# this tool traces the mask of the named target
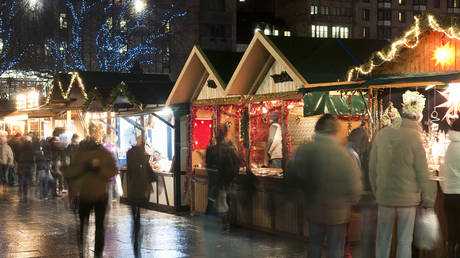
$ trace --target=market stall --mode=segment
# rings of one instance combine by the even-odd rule
[[[344,40],[340,42],[332,39],[288,38],[267,37],[257,32],[230,80],[226,93],[228,98],[236,95],[245,96],[248,110],[248,126],[249,142],[247,147],[249,154],[247,161],[251,172],[255,177],[241,175],[235,181],[233,194],[234,204],[232,212],[234,224],[265,231],[288,234],[302,238],[308,236],[308,225],[304,216],[302,205],[292,199],[292,193],[286,178],[289,174],[289,164],[298,146],[304,142],[309,141],[314,133],[314,126],[320,114],[329,113],[337,114],[342,122],[341,132],[344,144],[349,131],[367,122],[365,105],[359,105],[366,97],[359,94],[345,94],[341,92],[331,92],[324,95],[308,94],[299,94],[299,88],[310,87],[327,87],[337,84],[338,78],[343,78],[348,68],[353,65],[353,58],[359,58],[362,62],[374,51],[385,45],[383,41]],[[266,156],[269,128],[273,117],[277,117],[282,131],[282,169],[271,168]],[[354,241],[360,240],[360,217],[354,213],[349,240]],[[340,82],[341,86],[352,87],[355,82]],[[328,57],[333,58],[335,65],[330,65]],[[351,58],[349,52],[357,54]]]

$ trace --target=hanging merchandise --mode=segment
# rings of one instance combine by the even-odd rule
[[[392,102],[391,101],[388,104],[388,106],[385,110],[382,117],[383,127],[399,127],[401,124],[401,117],[399,111],[394,107]]]

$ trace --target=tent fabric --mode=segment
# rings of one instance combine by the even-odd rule
[[[460,71],[452,71],[450,72],[443,72],[421,73],[395,74],[391,74],[377,75],[367,79],[363,86],[368,86],[388,84],[395,83],[401,83],[408,82],[406,83],[419,82],[439,82],[448,83],[452,81],[456,80],[460,78]]]
[[[308,83],[319,83],[339,81],[344,81],[347,73],[348,69],[354,66],[367,62],[373,53],[380,50],[389,45],[387,41],[381,40],[359,39],[342,39],[294,37],[285,37],[267,36],[273,43],[301,74]]]
[[[348,102],[348,96],[332,95],[331,97],[328,92],[312,92],[304,95],[304,116],[311,116],[325,114],[327,113],[337,115],[351,115],[356,116],[365,113],[366,108],[362,96],[352,96],[352,114],[350,114]]]

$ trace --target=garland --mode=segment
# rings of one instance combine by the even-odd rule
[[[243,147],[247,149],[249,148],[249,112],[247,107],[245,107],[243,111],[243,115],[241,120],[240,133],[243,140]]]
[[[114,102],[118,96],[123,96],[127,98],[129,102],[134,108],[138,108],[139,106],[135,97],[131,93],[129,90],[127,85],[123,82],[121,82],[114,88],[111,91],[107,101],[109,107],[107,108],[111,108]]]
[[[184,187],[184,196],[187,194],[188,186],[190,178],[192,167],[192,163],[193,139],[193,115],[187,115],[186,119],[187,121],[187,127],[188,131],[187,136],[187,141],[189,148],[187,148],[186,165],[186,169]]]
[[[107,109],[105,103],[104,105],[104,100],[99,91],[95,88],[94,88],[87,94],[87,98],[84,103],[82,107],[82,112],[85,113],[86,113],[89,107],[93,100],[97,101],[106,111]]]

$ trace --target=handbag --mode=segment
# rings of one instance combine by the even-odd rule
[[[440,241],[440,230],[439,221],[437,216],[433,208],[426,208],[418,207],[417,212],[415,224],[414,241],[415,246],[420,249],[427,250],[431,250],[435,249],[438,245]]]

